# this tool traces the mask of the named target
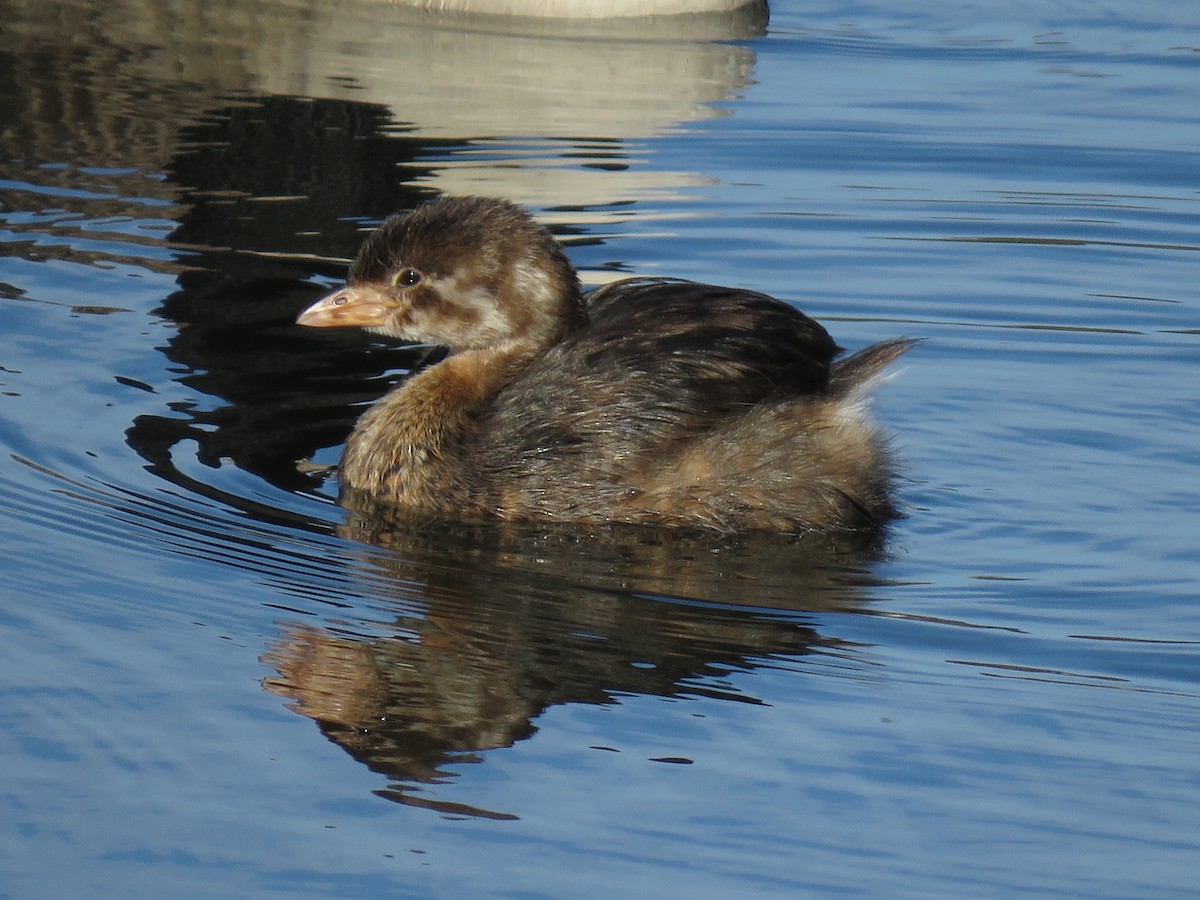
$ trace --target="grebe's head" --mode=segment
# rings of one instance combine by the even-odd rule
[[[522,209],[504,200],[476,197],[456,197],[433,200],[405,214],[392,215],[367,239],[349,270],[346,286],[317,301],[299,314],[298,324],[315,327],[359,326],[409,342],[441,345],[455,351],[517,343],[547,347],[587,320],[576,272],[551,234]]]

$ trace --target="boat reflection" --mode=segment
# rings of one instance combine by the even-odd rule
[[[0,58],[12,81],[2,134],[13,155],[37,164],[68,158],[97,167],[158,171],[181,151],[198,149],[185,133],[191,127],[218,121],[232,101],[252,106],[262,98],[287,97],[385,109],[390,132],[426,145],[426,153],[408,171],[380,168],[373,175],[419,182],[426,192],[485,192],[532,205],[597,207],[670,194],[679,187],[703,183],[695,172],[648,171],[640,163],[652,153],[640,142],[688,123],[725,114],[720,105],[734,99],[751,83],[756,57],[749,40],[765,32],[766,5],[729,12],[580,21],[457,13],[382,2],[329,3],[318,0],[67,0],[55,4],[17,3],[9,13]],[[292,145],[282,144],[271,162],[294,175],[293,195],[303,196],[343,170],[297,169]],[[440,146],[466,147],[468,152],[449,160]],[[307,139],[319,143],[324,133],[313,129]],[[159,191],[174,200],[169,181]]]

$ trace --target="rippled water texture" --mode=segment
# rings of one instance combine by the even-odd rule
[[[751,896],[1193,896],[1200,879],[1200,378],[1200,13],[1189,3],[773,4],[772,19],[580,25],[432,17],[372,1],[0,0],[0,641],[0,895],[16,897]],[[651,531],[505,530],[408,519],[385,528],[346,519],[326,471],[360,410],[426,356],[361,335],[316,333],[291,324],[298,310],[340,279],[364,232],[385,215],[442,191],[499,194],[530,205],[557,233],[590,284],[625,274],[668,274],[768,290],[821,319],[848,349],[900,334],[926,339],[877,401],[906,461],[902,519],[878,545],[778,538],[686,538]]]

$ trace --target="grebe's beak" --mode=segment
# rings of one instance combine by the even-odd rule
[[[394,308],[395,301],[384,291],[368,285],[344,287],[320,299],[302,311],[296,320],[299,325],[311,327],[331,327],[354,326],[366,328],[378,328],[385,325]]]

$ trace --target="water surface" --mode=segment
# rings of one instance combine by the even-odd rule
[[[0,82],[0,635],[0,717],[5,765],[0,892],[16,897],[575,896],[1190,896],[1200,875],[1200,428],[1197,424],[1200,16],[1183,4],[816,5],[777,0],[770,20],[606,27],[424,17],[386,4],[123,2],[7,2]],[[590,284],[627,274],[669,274],[765,290],[798,304],[851,349],[898,334],[926,338],[877,403],[906,461],[902,518],[879,544],[762,537],[702,539],[626,530],[501,530],[419,520],[364,530],[335,505],[336,481],[321,477],[361,409],[426,356],[361,335],[312,333],[291,324],[297,311],[340,279],[364,232],[388,213],[443,191],[496,193],[530,205],[556,232]]]

